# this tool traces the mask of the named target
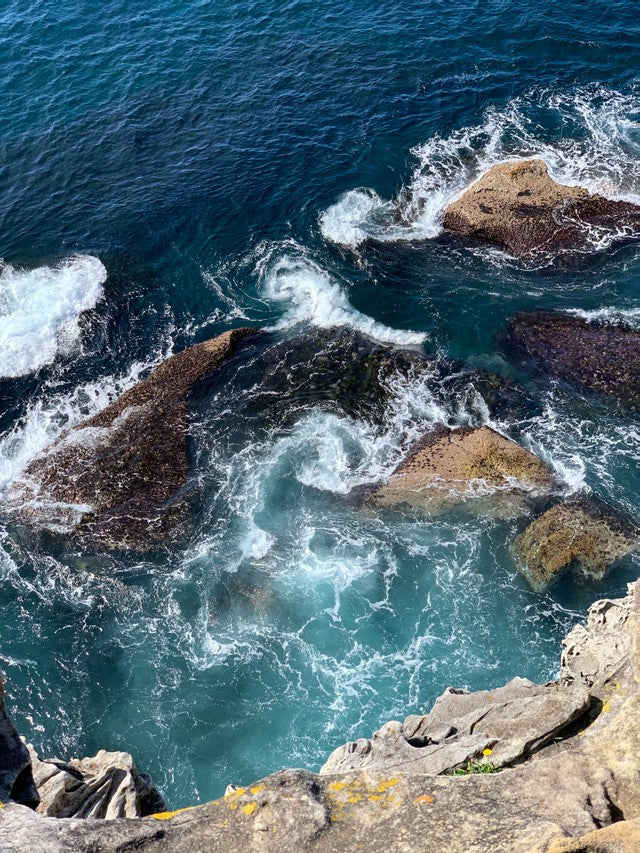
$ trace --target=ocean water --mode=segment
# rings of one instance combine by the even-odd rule
[[[349,493],[388,474],[416,437],[433,423],[491,423],[552,463],[567,494],[597,495],[626,513],[637,513],[640,437],[637,421],[617,405],[517,374],[496,349],[493,338],[514,311],[547,308],[639,325],[640,245],[597,242],[574,268],[525,268],[499,252],[457,245],[440,233],[442,208],[484,169],[501,160],[541,155],[555,178],[640,202],[640,17],[632,0],[528,2],[309,0],[158,0],[154,2],[5,0],[0,7],[0,658],[17,727],[47,756],[87,755],[101,748],[130,750],[175,808],[221,795],[229,782],[246,783],[285,766],[319,767],[332,748],[389,720],[425,710],[448,684],[487,689],[517,674],[544,681],[558,672],[560,640],[597,596],[620,594],[639,571],[637,556],[623,561],[599,584],[565,578],[543,593],[533,593],[516,571],[507,547],[519,524],[486,518],[359,512]],[[304,382],[285,399],[286,418],[274,418],[241,359],[194,408],[191,449],[197,502],[193,533],[185,546],[161,557],[80,553],[69,540],[46,549],[13,520],[1,496],[24,466],[67,426],[100,409],[171,352],[240,324],[270,328],[270,341],[294,351],[300,336],[360,333],[379,343],[425,350],[522,379],[536,404],[523,418],[493,420],[480,397],[441,394],[424,376],[395,381],[374,419],[341,413],[305,395]]]

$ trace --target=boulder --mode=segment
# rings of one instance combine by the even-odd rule
[[[122,395],[101,412],[64,433],[25,469],[9,490],[8,501],[21,520],[35,527],[56,532],[76,530],[78,540],[100,546],[145,551],[161,546],[185,527],[189,513],[188,501],[184,492],[189,476],[187,453],[187,420],[189,399],[198,383],[212,376],[248,337],[257,333],[255,329],[236,329],[189,348],[167,359],[145,379]]]
[[[567,382],[583,390],[611,395],[637,409],[640,405],[640,330],[598,322],[590,322],[572,315],[550,312],[517,313],[509,322],[507,330],[498,339],[498,344],[507,355],[528,367]]]
[[[12,800],[30,807],[35,807],[38,802],[38,793],[35,786],[32,774],[29,753],[17,732],[6,709],[4,699],[4,675],[0,670],[0,804]]]
[[[52,759],[40,760],[32,746],[28,745],[34,779],[40,800],[37,810],[40,814],[64,818],[68,817],[113,819],[139,817],[162,811],[165,807],[164,800],[152,784],[148,774],[140,774],[131,755],[124,752],[107,752],[101,749],[95,756],[81,759],[72,759],[68,762]]]
[[[400,383],[408,381],[410,377],[433,376],[435,385],[448,369],[448,363],[426,353],[422,347],[400,347],[380,343],[348,327],[333,329],[312,328],[293,337],[279,337],[259,352],[254,353],[251,361],[243,366],[242,384],[251,390],[240,402],[243,415],[254,418],[257,427],[267,428],[299,419],[301,411],[320,408],[341,415],[377,422],[384,417],[385,407],[392,398]]]
[[[581,574],[591,579],[601,579],[614,562],[635,550],[640,543],[640,533],[634,526],[620,519],[604,505],[588,500],[573,500],[553,506],[529,524],[525,530],[517,536],[512,545],[512,552],[519,568],[536,591],[542,589],[561,572],[573,565],[577,566]]]
[[[506,685],[491,691],[470,692],[463,689],[448,688],[436,701],[428,715],[407,717],[402,725],[396,722],[387,723],[368,740],[363,739],[341,746],[333,752],[320,771],[321,775],[365,770],[417,773],[436,775],[448,773],[471,762],[489,763],[495,769],[527,758],[546,744],[588,710],[590,703],[589,691],[580,684],[573,689],[563,689],[557,684],[537,685],[526,679],[516,678]]]
[[[374,491],[368,500],[379,506],[406,504],[434,513],[441,512],[457,505],[485,511],[492,507],[501,515],[511,516],[523,513],[527,496],[547,492],[554,487],[554,475],[544,462],[522,447],[489,427],[450,429],[438,424],[418,442],[388,480]]]
[[[524,260],[571,251],[584,251],[601,243],[604,237],[627,237],[640,234],[640,207],[628,202],[611,200],[580,187],[560,185],[549,176],[546,164],[540,158],[525,161],[501,163],[492,167],[477,180],[457,199],[448,206],[444,215],[443,226],[448,232],[498,247],[515,257]]]

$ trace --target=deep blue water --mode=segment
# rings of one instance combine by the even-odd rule
[[[596,249],[578,269],[526,269],[498,253],[451,245],[438,230],[443,206],[485,168],[506,157],[543,156],[555,177],[618,197],[640,199],[640,17],[632,0],[583,3],[469,2],[258,2],[42,0],[4,0],[0,13],[0,360],[0,488],[60,431],[103,405],[164,355],[236,325],[269,326],[285,341],[312,327],[350,326],[386,342],[409,343],[509,374],[512,368],[494,351],[493,336],[516,309],[576,309],[639,323],[640,247],[633,243]],[[0,510],[0,656],[19,729],[45,754],[66,757],[105,748],[130,750],[176,807],[222,794],[228,782],[247,782],[287,765],[318,767],[333,747],[396,717],[426,709],[447,684],[486,688],[517,674],[545,680],[557,672],[560,639],[599,594],[618,594],[638,573],[638,558],[629,558],[598,585],[565,580],[540,595],[528,590],[507,551],[515,524],[479,519],[362,516],[344,498],[352,488],[390,471],[413,437],[436,419],[460,423],[486,418],[481,411],[436,405],[426,384],[398,386],[382,430],[315,408],[284,429],[225,427],[225,400],[242,398],[242,375],[200,408],[194,430],[200,501],[193,540],[163,560],[43,552]],[[498,425],[554,464],[568,492],[592,493],[636,513],[640,435],[636,422],[615,406],[550,385],[533,384],[541,413],[524,422]]]

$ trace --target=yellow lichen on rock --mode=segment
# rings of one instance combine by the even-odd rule
[[[150,817],[159,820],[169,820],[175,816],[179,814],[193,809],[196,806],[189,806],[177,810],[171,811],[160,812],[150,815]]]

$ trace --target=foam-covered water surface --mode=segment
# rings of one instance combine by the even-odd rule
[[[429,517],[409,508],[373,509],[360,496],[390,475],[418,438],[435,426],[489,425],[541,456],[556,472],[558,497],[593,496],[638,519],[640,435],[636,416],[621,404],[524,371],[501,351],[498,334],[518,310],[561,310],[587,320],[639,327],[640,245],[598,234],[575,265],[525,267],[503,253],[449,239],[440,229],[444,208],[487,168],[500,160],[542,156],[556,180],[640,202],[640,112],[637,9],[631,2],[512,4],[399,0],[383,7],[358,0],[250,4],[163,0],[143,14],[118,2],[10,3],[0,11],[0,86],[4,121],[0,153],[0,660],[18,729],[43,753],[65,758],[106,749],[130,750],[175,808],[221,795],[229,782],[247,783],[284,766],[319,768],[332,748],[391,719],[426,710],[447,685],[486,689],[517,675],[545,681],[558,673],[560,640],[597,596],[621,594],[640,566],[637,554],[622,561],[599,583],[564,577],[543,592],[532,592],[516,569],[508,546],[525,522],[457,511]],[[235,326],[264,329],[198,389],[190,410],[188,446],[192,518],[187,539],[161,554],[90,552],[71,537],[39,534],[18,523],[3,496],[47,445],[144,377],[169,354]]]

